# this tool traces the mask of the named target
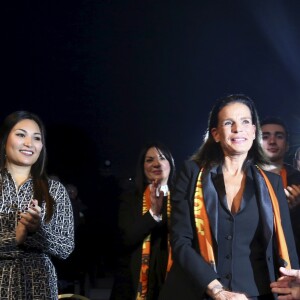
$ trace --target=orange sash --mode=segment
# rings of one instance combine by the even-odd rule
[[[194,212],[195,220],[198,236],[198,240],[201,254],[205,261],[209,263],[214,269],[216,271],[215,259],[213,250],[211,230],[207,213],[203,196],[202,184],[201,180],[203,169],[199,173],[198,179],[196,185],[194,201]]]
[[[291,269],[291,267],[288,250],[283,230],[281,224],[280,210],[279,207],[277,198],[273,188],[270,182],[264,172],[259,168],[258,168],[264,178],[268,188],[272,203],[274,215],[274,223],[275,231],[277,238],[277,242],[279,251],[279,255],[282,260],[283,260],[284,264],[284,265],[287,269]]]
[[[142,258],[140,274],[136,300],[146,300],[148,291],[148,281],[149,263],[150,259],[151,241],[151,233],[143,240],[142,251]],[[142,210],[143,215],[149,210],[151,206],[150,193],[150,186],[149,184],[144,193],[143,198],[143,212]],[[169,239],[169,234],[168,236],[168,251],[169,251],[167,268],[166,273],[170,270],[172,263],[171,251]],[[170,203],[170,192],[168,192],[167,203],[167,218],[169,223],[171,210]]]
[[[201,180],[203,169],[201,169],[197,180],[194,199],[194,211],[196,228],[197,228],[199,246],[202,257],[216,270],[214,253],[213,251],[211,230],[203,196],[202,184]],[[259,168],[258,168],[264,179],[266,183],[270,196],[272,204],[274,215],[274,225],[280,257],[283,261],[286,268],[290,269],[291,267],[287,246],[283,230],[282,228],[278,201],[272,186],[264,172]]]
[[[288,187],[287,186],[287,172],[285,168],[283,167],[280,172],[280,176],[281,176],[284,188]]]

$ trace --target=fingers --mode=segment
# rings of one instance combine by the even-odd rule
[[[290,206],[292,206],[292,207],[300,203],[300,185],[293,185],[295,184],[288,186],[287,187],[284,191],[288,200]]]
[[[294,184],[293,183],[290,187],[293,189],[293,193],[295,197],[299,196],[300,194],[300,185]]]
[[[164,197],[163,196],[163,192],[161,191],[160,190],[161,185],[159,181],[158,183],[158,180],[156,180],[152,182],[152,184],[150,192],[151,197],[153,197],[153,199],[158,198]]]
[[[289,288],[289,281],[285,279],[288,277],[281,277],[280,280],[275,281],[277,282],[273,282],[270,284],[271,288],[281,289],[285,289]]]
[[[41,210],[41,208],[38,204],[37,200],[32,200],[29,204],[28,208],[24,211],[18,213],[18,219],[21,224],[25,225],[28,231],[32,232],[37,231],[40,226]]]
[[[159,197],[159,193],[161,185],[160,181],[156,179],[156,181],[155,179],[152,183],[152,187],[156,190],[156,196]]]
[[[283,288],[273,287],[275,288],[271,288],[272,293],[280,294],[278,295],[278,299],[283,300],[288,300],[293,299],[293,297],[291,293],[291,289],[289,288]]]
[[[30,210],[37,212],[39,215],[41,211],[41,207],[38,205],[38,201],[34,199],[32,199],[29,204],[28,209],[28,210],[32,209]]]
[[[37,231],[40,226],[40,219],[38,218],[33,217],[28,213],[21,213],[19,216],[19,223],[25,225],[28,231],[31,232]]]
[[[280,267],[280,270],[281,274],[288,276],[294,277],[300,279],[300,274],[299,270],[291,269],[287,269],[283,267]]]
[[[284,297],[290,296],[291,294],[291,288],[282,286],[284,285],[288,285],[288,283],[286,282],[277,283],[279,282],[274,282],[270,285],[273,293],[281,294]],[[282,298],[282,300],[285,299],[290,299],[288,298]]]
[[[216,299],[219,300],[247,300],[247,296],[241,293],[226,291],[221,291],[223,292],[219,293]]]
[[[152,211],[157,215],[161,213],[162,206],[164,194],[163,191],[160,191],[160,182],[159,184],[157,180],[155,181],[153,181],[150,191],[150,195],[151,207]]]

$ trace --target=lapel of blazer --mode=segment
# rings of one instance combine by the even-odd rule
[[[205,203],[206,209],[209,219],[211,231],[212,235],[216,242],[217,242],[217,238],[218,218],[218,194],[216,190],[215,185],[218,186],[221,184],[220,180],[221,176],[217,176],[217,167],[214,167],[210,172],[206,172],[203,177],[202,179],[202,183],[203,195]]]
[[[271,199],[270,198],[269,192],[265,182],[262,176],[254,165],[252,168],[253,172],[252,172],[256,187],[258,199],[258,203],[260,210],[262,221],[264,223],[263,230],[267,243],[271,237],[273,232],[274,224],[274,220],[273,222],[274,217]]]
[[[207,212],[209,218],[211,231],[213,238],[217,241],[218,215],[218,194],[215,188],[223,184],[221,181],[221,176],[217,176],[217,168],[213,168],[210,172],[206,172],[202,179],[203,193],[205,203]],[[273,214],[272,205],[267,187],[263,178],[258,172],[255,166],[251,166],[253,176],[256,188],[258,200],[258,204],[260,209],[262,221],[264,224],[263,229],[265,238],[268,244],[273,232]],[[198,172],[196,176],[195,183],[197,180]]]

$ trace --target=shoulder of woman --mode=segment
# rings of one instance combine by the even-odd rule
[[[275,190],[278,188],[283,190],[283,184],[282,179],[280,175],[269,171],[263,170],[262,171],[266,176]],[[255,168],[260,175],[261,177],[262,175],[258,169],[256,168]]]
[[[199,171],[199,167],[197,163],[195,162],[197,161],[191,160],[188,160],[184,161],[183,165],[183,169],[188,169],[195,170]]]
[[[48,179],[49,190],[50,189],[56,189],[54,190],[60,189],[64,189],[66,190],[65,186],[59,181],[58,180]]]
[[[271,171],[263,170],[263,171],[270,181],[275,182],[279,180],[282,180],[280,175],[272,172]]]
[[[195,178],[197,177],[200,171],[200,169],[198,165],[195,161],[191,160],[188,160],[184,161],[180,171],[181,172],[177,173],[176,181],[178,184],[178,181],[183,180]]]

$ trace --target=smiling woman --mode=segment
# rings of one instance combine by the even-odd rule
[[[268,162],[260,143],[260,130],[257,112],[252,99],[245,95],[233,94],[217,100],[210,112],[206,136],[200,147],[190,159],[185,162],[177,178],[171,200],[171,228],[170,232],[173,264],[168,274],[159,298],[163,300],[200,299],[209,297],[217,300],[233,298],[240,299],[275,299],[269,285],[278,277],[278,265],[298,267],[298,262],[287,203],[280,176],[267,172],[263,172],[260,167]]]
[[[119,212],[119,221],[121,241],[119,268],[115,278],[114,286],[110,300],[122,300],[141,299],[156,300],[171,264],[170,247],[168,237],[168,230],[170,215],[170,191],[173,185],[173,181],[175,173],[175,167],[173,158],[171,152],[163,145],[159,143],[149,143],[141,151],[138,159],[136,175],[136,190],[122,194]]]
[[[43,147],[43,143],[40,129],[38,125],[35,121],[28,119],[23,119],[16,124],[11,130],[7,138],[6,149],[6,155],[8,159],[6,161],[6,168],[9,169],[13,168],[14,165],[19,165],[30,168],[38,159],[41,153]],[[25,181],[30,173],[30,171],[23,174],[16,174],[15,178],[14,178],[18,187]]]
[[[47,177],[45,167],[46,161],[45,132],[43,123],[37,115],[24,111],[17,111],[6,117],[0,129],[0,212],[1,216],[0,233],[0,283],[0,299],[47,299],[56,300],[58,295],[56,271],[49,256],[54,256],[64,259],[74,250],[74,236],[72,207],[67,191],[59,181],[52,180]]]

